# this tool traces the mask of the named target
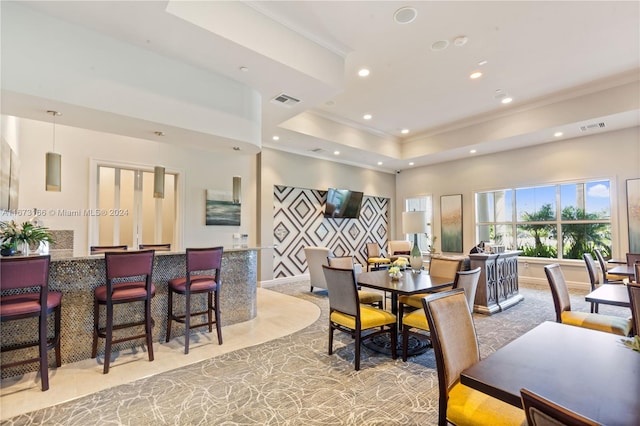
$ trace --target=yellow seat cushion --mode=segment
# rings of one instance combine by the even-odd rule
[[[373,258],[368,258],[368,263],[373,264],[386,264],[390,263],[390,259],[386,258],[378,257],[371,257]]]
[[[629,278],[628,276],[622,275],[611,274],[607,273],[607,280],[614,281],[622,281]]]
[[[428,293],[420,293],[422,294],[406,295],[400,295],[398,298],[398,302],[407,305],[420,309],[423,309],[422,302],[422,298],[429,295]]]
[[[396,316],[389,312],[369,306],[362,305],[360,306],[361,328],[363,330],[390,324],[395,324],[396,320]],[[354,330],[356,327],[355,318],[356,317],[335,311],[330,314],[330,321]]]
[[[526,418],[524,410],[516,407],[480,392],[473,389],[458,382],[450,389],[447,407],[447,420],[452,423],[458,426],[473,425],[507,426],[522,425],[526,425]]]
[[[632,327],[632,321],[625,318],[615,316],[591,313],[568,311],[564,311],[561,315],[562,323],[601,331],[615,334],[625,336],[629,335]]]
[[[359,300],[361,304],[371,304],[375,303],[382,302],[383,299],[381,294],[373,292],[359,290],[358,292]]]
[[[428,331],[429,329],[427,321],[426,316],[423,310],[416,310],[402,317],[402,322],[403,326],[407,326],[411,328],[416,328]]]

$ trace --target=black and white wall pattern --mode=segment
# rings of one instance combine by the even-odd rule
[[[281,186],[274,186],[274,240],[277,247],[274,252],[273,278],[281,278],[305,274],[308,270],[304,250],[304,246],[321,246],[330,248],[336,256],[354,255],[357,261],[366,267],[366,242],[377,242],[386,253],[389,224],[389,198],[364,196],[359,219],[335,219],[323,217],[327,191]]]

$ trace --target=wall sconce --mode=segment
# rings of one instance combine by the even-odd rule
[[[154,198],[159,198],[164,199],[165,181],[165,168],[161,166],[154,166]]]
[[[52,139],[53,141],[52,152],[47,152],[45,161],[46,191],[50,191],[61,192],[61,155],[55,152],[55,117],[62,114],[56,111],[48,110],[47,113],[53,116],[53,132]]]
[[[240,204],[241,202],[241,177],[239,176],[234,176],[233,178],[232,195],[232,199],[234,204]]]

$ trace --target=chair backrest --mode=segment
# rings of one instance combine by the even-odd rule
[[[640,283],[640,262],[636,262],[634,266],[634,270],[635,280],[636,283]]]
[[[366,243],[366,247],[367,255],[368,258],[381,257],[382,257],[382,254],[379,245],[376,243]]]
[[[93,254],[109,252],[118,251],[127,251],[128,248],[127,245],[118,245],[114,246],[91,246],[90,249],[90,253]]]
[[[627,284],[627,287],[629,295],[630,306],[632,315],[632,319],[633,335],[640,335],[640,284],[636,282]],[[640,264],[636,264],[636,272],[640,268]]]
[[[627,253],[626,255],[627,265],[629,266],[633,266],[636,262],[640,262],[640,253]]]
[[[223,249],[222,245],[217,247],[197,248],[186,248],[186,264],[187,276],[190,276],[194,272],[216,270],[216,281],[219,280],[220,271],[222,263]]]
[[[38,286],[44,289],[48,288],[50,257],[48,254],[41,256],[17,257],[5,257],[0,260],[0,289],[4,290],[25,288]]]
[[[556,321],[560,323],[562,322],[561,318],[562,312],[571,310],[570,299],[565,279],[559,264],[555,263],[544,267],[546,276],[549,284],[554,302],[554,305],[556,313]]]
[[[439,390],[439,411],[441,416],[446,415],[448,394],[449,390],[458,380],[462,371],[478,362],[481,358],[474,324],[463,289],[459,288],[441,292],[431,296],[423,298],[423,306],[429,327],[437,367]]]
[[[310,284],[312,287],[327,288],[325,277],[322,267],[324,265],[328,265],[327,257],[332,256],[332,253],[330,249],[326,247],[321,247],[309,246],[304,248],[305,255],[308,267]]]
[[[144,251],[123,251],[105,252],[106,277],[108,282],[117,279],[144,276],[150,281],[153,269],[154,250],[146,250]]]
[[[161,244],[141,244],[139,245],[139,249],[143,250],[148,249],[152,249],[156,251],[171,251],[171,243],[165,243]]]
[[[329,300],[329,306],[331,311],[338,311],[356,317],[359,321],[360,310],[356,279],[355,278],[355,272],[352,270],[333,268],[325,265],[322,266],[327,285]]]
[[[528,426],[595,426],[600,424],[579,414],[578,414],[543,397],[528,390],[523,388],[520,392]]]
[[[601,283],[600,279],[600,275],[598,271],[594,260],[590,253],[583,253],[583,258],[585,262],[590,281],[591,285],[591,291],[595,290]]]
[[[394,256],[398,254],[403,255],[409,255],[412,248],[412,242],[405,240],[397,240],[393,241],[388,241],[388,252],[389,256]]]
[[[458,288],[462,288],[464,290],[468,305],[470,313],[473,313],[475,297],[480,275],[481,275],[481,267],[474,268],[476,269],[465,271],[457,271],[456,276],[453,286],[454,289]]]
[[[462,263],[462,259],[455,259],[443,257],[434,257],[430,259],[429,270],[429,275],[440,277],[449,278],[454,281],[457,272],[461,269]]]
[[[338,269],[342,269],[353,270],[354,268],[354,260],[353,256],[332,257],[327,257],[328,266]]]

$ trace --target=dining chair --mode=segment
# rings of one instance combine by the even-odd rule
[[[61,345],[60,341],[61,321],[61,303],[62,293],[49,291],[49,277],[50,255],[23,257],[3,257],[0,263],[0,321],[4,333],[9,332],[7,322],[31,318],[38,318],[38,336],[37,340],[1,348],[2,353],[37,346],[39,356],[5,363],[1,369],[24,364],[38,362],[41,379],[41,388],[43,392],[49,389],[48,362],[48,350],[55,349],[55,367],[61,367]],[[48,316],[54,312],[54,333],[52,338],[48,338]],[[34,324],[30,321],[25,324]]]
[[[146,251],[123,251],[105,252],[106,284],[97,287],[94,291],[94,324],[92,353],[91,358],[97,358],[97,347],[99,338],[105,338],[105,350],[103,374],[107,374],[110,368],[112,345],[127,341],[145,338],[150,362],[154,360],[152,332],[151,300],[154,296],[156,291],[155,286],[152,280],[154,257],[154,250]],[[114,307],[137,302],[142,302],[144,306],[144,319],[137,321],[124,321],[118,324],[114,324]],[[129,334],[113,339],[114,330],[144,326],[144,333],[133,335]],[[100,326],[100,306],[105,306],[105,327]],[[131,312],[123,312],[122,316],[131,318]]]
[[[354,270],[357,277],[358,269],[362,271],[362,266],[355,264],[353,256],[331,257],[330,255],[327,259],[328,266],[338,269]],[[358,295],[360,303],[375,306],[379,308],[383,308],[383,295],[375,292],[362,290],[358,286]]]
[[[626,258],[628,267],[629,266],[633,266],[635,263],[640,262],[640,253],[626,253]]]
[[[391,263],[398,257],[402,257],[409,260],[410,256],[410,252],[412,247],[412,242],[405,240],[390,240],[388,243],[388,253]]]
[[[591,291],[593,291],[601,285],[600,275],[597,268],[594,260],[591,254],[587,253],[584,253],[583,256],[587,270],[590,282],[591,287]],[[591,313],[598,313],[599,304],[595,302],[591,302]]]
[[[328,287],[329,303],[329,335],[328,354],[333,355],[333,340],[334,330],[338,330],[349,334],[355,338],[355,370],[360,370],[361,354],[361,341],[386,333],[390,333],[390,343],[392,359],[397,359],[397,331],[396,316],[389,312],[366,305],[361,305],[358,296],[356,278],[353,270],[332,268],[323,264],[323,269]]]
[[[610,274],[608,272],[607,263],[602,254],[600,250],[596,248],[594,251],[602,272],[603,278],[603,284],[616,283],[622,283],[627,277],[622,275]]]
[[[328,247],[312,246],[307,246],[303,249],[304,251],[309,273],[310,288],[310,292],[313,292],[314,288],[327,289],[326,281],[322,267],[324,265],[328,265],[327,258],[334,255]]]
[[[524,411],[511,405],[460,383],[460,373],[480,361],[480,354],[476,331],[463,288],[457,288],[431,295],[422,299],[424,311],[426,315],[435,357],[438,377],[439,399],[439,411],[438,422],[439,426],[445,426],[451,423],[457,425],[522,425],[525,418]]]
[[[390,264],[390,259],[386,258],[380,249],[379,245],[376,243],[366,243],[367,269],[368,272],[372,266],[374,270],[379,269],[381,265],[386,265]]]
[[[223,246],[207,248],[186,248],[186,276],[168,280],[168,302],[166,342],[170,342],[172,321],[185,324],[185,354],[189,354],[190,329],[207,326],[210,333],[212,332],[212,326],[215,322],[219,346],[223,343],[220,319],[220,299]],[[192,312],[191,307],[193,301],[191,296],[197,294],[207,294],[207,308],[202,311]],[[173,307],[173,293],[183,295],[185,300],[185,307],[184,314],[175,314]],[[191,324],[191,317],[207,314],[207,322]]]
[[[556,315],[556,321],[560,323],[598,330],[624,336],[628,335],[631,329],[631,320],[616,316],[582,312],[572,311],[571,308],[570,298],[565,279],[559,264],[556,263],[544,266],[545,273],[552,293]]]
[[[429,266],[429,275],[448,278],[455,282],[457,272],[462,268],[463,260],[457,258],[439,257],[435,257],[431,259]],[[398,297],[398,304],[399,306],[398,315],[401,320],[406,309],[413,310],[418,309],[422,309],[422,299],[431,293],[418,293],[420,294],[408,295],[402,295]],[[445,287],[438,291],[443,291],[449,290],[453,287]]]
[[[155,251],[171,251],[171,243],[163,243],[159,244],[139,244],[139,249],[142,250],[151,249]]]
[[[407,361],[408,344],[410,329],[417,329],[428,332],[430,332],[424,309],[419,309],[401,317],[402,343],[402,360]],[[457,271],[453,286],[453,289],[460,288],[464,290],[470,314],[473,314],[474,302],[477,287],[482,268],[478,267],[468,271]]]
[[[640,335],[640,284],[638,282],[627,284],[628,293],[629,295],[630,307],[632,315],[632,327],[633,329],[631,335]],[[640,275],[640,264],[636,264],[636,276]]]
[[[601,424],[594,421],[549,400],[527,389],[523,388],[520,390],[522,403],[525,413],[528,426],[598,426]]]
[[[127,251],[128,247],[127,245],[115,245],[111,246],[91,246],[90,249],[90,254],[95,254],[108,252],[119,251]]]

